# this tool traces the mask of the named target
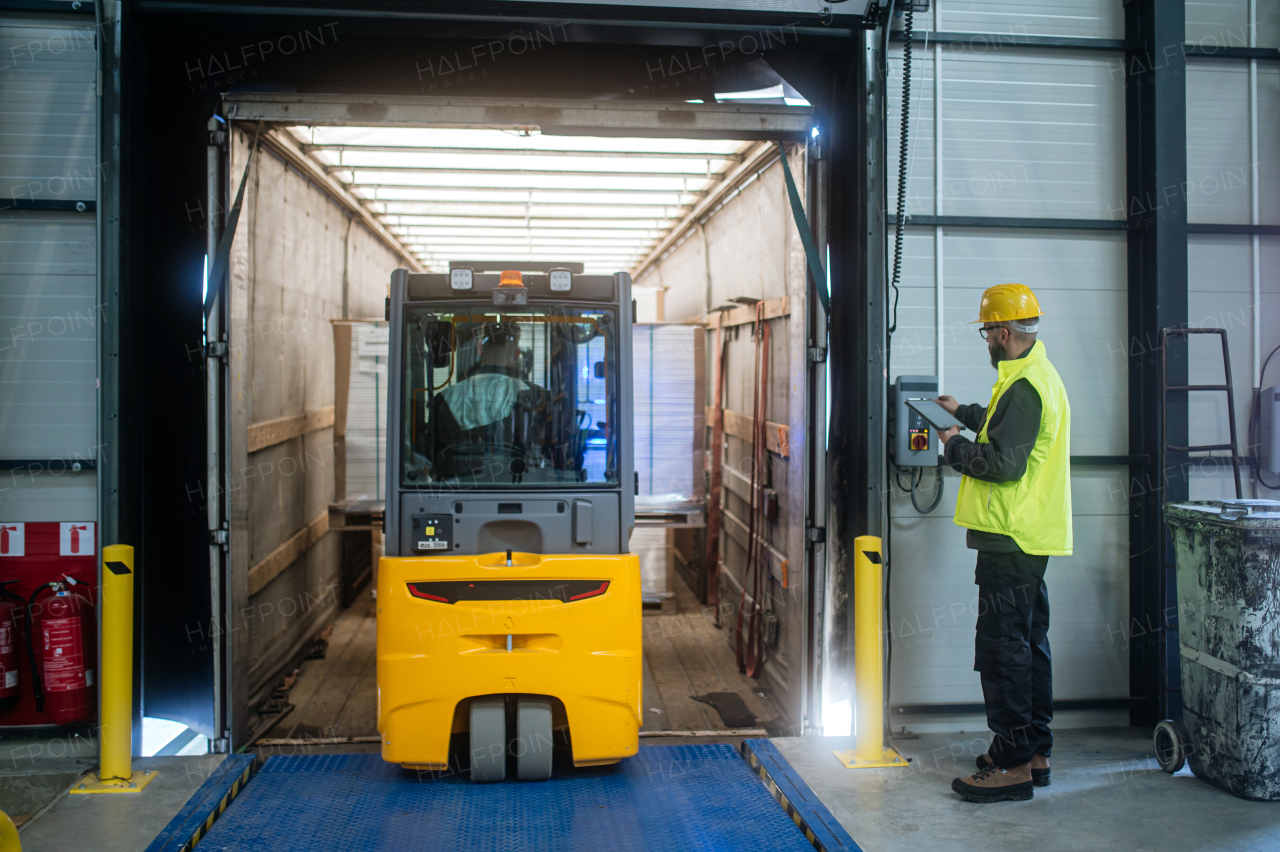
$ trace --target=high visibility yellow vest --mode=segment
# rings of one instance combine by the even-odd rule
[[[964,476],[960,484],[954,521],[961,527],[1009,535],[1025,553],[1040,555],[1070,555],[1072,551],[1072,515],[1070,481],[1070,407],[1062,381],[1047,357],[1043,343],[1037,341],[1025,358],[1000,362],[986,418],[989,423],[1004,392],[1019,379],[1027,379],[1040,395],[1042,411],[1038,433],[1023,476],[1014,482],[990,483]],[[989,443],[985,422],[976,442]]]

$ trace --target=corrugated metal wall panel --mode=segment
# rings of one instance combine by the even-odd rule
[[[96,459],[97,294],[95,214],[9,210],[0,220],[0,438],[0,458],[44,461]],[[96,195],[96,52],[92,22],[31,16],[0,18],[0,198],[19,199],[93,200]],[[96,473],[91,471],[57,473],[30,468],[10,478],[11,493],[0,504],[0,520],[23,522],[84,520],[96,516]]]
[[[1248,235],[1193,235],[1189,238],[1188,255],[1189,324],[1195,328],[1224,328],[1227,332],[1236,392],[1236,415],[1239,443],[1243,446],[1250,402],[1249,392],[1253,368],[1252,345],[1253,317],[1251,239]],[[1227,442],[1229,434],[1228,413],[1224,394],[1212,392],[1190,394],[1189,407],[1190,440],[1194,444]],[[1221,384],[1224,380],[1220,342],[1215,335],[1191,338],[1189,354],[1189,381],[1199,384]]]
[[[1258,161],[1256,165],[1259,185],[1263,190],[1259,196],[1259,221],[1263,224],[1280,224],[1280,65],[1260,61],[1257,65],[1258,111]],[[1280,3],[1275,3],[1276,8],[1280,10]]]
[[[1247,64],[1209,60],[1187,61],[1187,185],[1188,217],[1190,222],[1243,224],[1250,222],[1250,189],[1253,176],[1250,153],[1249,76]]]
[[[943,500],[930,516],[921,516],[912,509],[908,496],[895,489],[891,502],[893,559],[891,573],[893,659],[890,701],[895,704],[982,702],[981,682],[973,671],[977,589],[973,582],[976,552],[965,548],[964,531],[952,522],[959,476],[947,473]],[[1075,555],[1052,558],[1047,575],[1052,612],[1050,640],[1053,649],[1055,690],[1058,699],[1126,696],[1128,689],[1128,658],[1127,649],[1128,597],[1127,472],[1120,468],[1077,468],[1072,476]],[[929,473],[922,484],[927,492],[933,485]]]
[[[1250,0],[1188,0],[1185,5],[1185,36],[1187,43],[1204,45],[1208,47],[1249,47],[1249,10]],[[1266,5],[1267,0],[1261,0],[1260,6]]]
[[[1189,61],[1187,68],[1188,217],[1191,223],[1236,224],[1280,224],[1280,68],[1266,61],[1220,58]],[[1247,455],[1255,373],[1280,340],[1280,277],[1275,264],[1280,258],[1280,240],[1269,236],[1192,234],[1188,239],[1189,287],[1189,321],[1192,326],[1225,328],[1228,335],[1236,402],[1237,447]],[[1195,0],[1186,4],[1186,39],[1207,49],[1280,46],[1280,3],[1244,0]],[[1221,393],[1207,392],[1190,394],[1189,421],[1191,443],[1225,443],[1229,434],[1227,409]],[[1217,499],[1235,496],[1231,463],[1210,459],[1193,461],[1190,467],[1190,496],[1194,499]],[[1189,357],[1191,382],[1206,383],[1222,382],[1222,358],[1215,339],[1193,339]],[[1276,493],[1244,476],[1245,495],[1272,496]],[[1280,361],[1275,360],[1261,384],[1268,387],[1280,383]]]
[[[5,74],[0,96],[0,194],[12,198],[92,200],[96,197],[96,90],[97,68],[94,25],[87,22],[34,19],[0,19],[0,73]]]
[[[1258,4],[1258,19],[1256,23],[1257,45],[1263,47],[1273,47],[1280,48],[1280,4],[1272,2],[1263,2]]]
[[[972,324],[981,292],[994,281],[1017,280],[1033,286],[1046,313],[1041,338],[1064,381],[1072,406],[1072,453],[1082,456],[1127,453],[1126,244],[1123,234],[943,228],[944,391],[965,402],[987,403],[995,376],[985,346]],[[976,555],[965,547],[964,531],[952,522],[958,475],[946,473],[942,504],[927,516],[918,515],[904,492],[892,490],[892,589],[894,642],[892,703],[940,703],[981,701],[981,687],[973,672],[973,566]],[[1075,468],[1072,472],[1075,555],[1052,559],[1048,576],[1053,612],[1051,637],[1055,658],[1055,687],[1060,697],[1124,696],[1128,688],[1127,649],[1122,632],[1128,609],[1127,472],[1122,468]],[[919,230],[908,232],[902,289],[890,374],[934,373],[935,291],[933,233]],[[923,502],[931,495],[932,474],[925,475]]]
[[[24,459],[95,458],[96,430],[96,246],[93,214],[23,211],[0,218],[0,317],[4,317],[0,356],[0,449],[3,457]]]
[[[77,522],[95,518],[97,511],[97,480],[95,471],[65,472],[53,475],[37,470],[21,470],[3,473],[6,486],[3,502],[0,502],[0,521],[10,523],[61,522]]]
[[[941,173],[942,214],[955,215],[1114,219],[1124,217],[1125,179],[1123,74],[1117,68],[1117,59],[1110,54],[1001,48],[984,57],[962,47],[942,46]],[[912,110],[921,117],[911,119],[909,203],[913,213],[934,213],[933,58],[921,49],[914,53]],[[901,89],[901,50],[894,50],[890,64],[888,140],[890,210],[895,208]]]
[[[987,402],[995,375],[989,363],[986,347],[970,322],[975,319],[982,291],[994,283],[1017,281],[1033,287],[1045,312],[1040,336],[1065,385],[1072,404],[1072,452],[1076,454],[1125,454],[1127,446],[1126,275],[1126,239],[1120,233],[946,229],[944,242],[947,351],[946,392],[969,401]]]
[[[900,291],[896,313],[897,329],[893,337],[892,364],[895,373],[912,374],[932,374],[936,372],[937,320],[935,296],[935,241],[932,229],[908,228],[905,234]]]
[[[1192,235],[1189,241],[1189,316],[1192,327],[1218,327],[1227,329],[1233,374],[1238,445],[1246,451],[1254,358],[1252,338],[1255,319],[1252,288],[1252,238],[1247,235]],[[1260,355],[1262,359],[1280,343],[1280,289],[1280,238],[1261,238]],[[1223,393],[1192,393],[1189,405],[1190,440],[1194,443],[1225,443],[1230,432]],[[1191,499],[1225,499],[1234,497],[1234,482],[1229,462],[1215,460],[1192,463],[1190,490]],[[1223,381],[1221,351],[1216,337],[1192,340],[1189,380],[1195,383],[1219,383]],[[1273,359],[1264,382],[1268,387],[1280,383],[1280,355]],[[1259,496],[1267,496],[1269,491],[1259,486]]]
[[[933,55],[918,42],[913,72],[913,104],[909,204],[915,213],[1061,219],[1122,219],[1126,214],[1123,66],[1117,53],[1011,48],[995,34],[972,45],[941,46],[941,89],[935,101]],[[973,321],[982,291],[996,282],[1018,281],[1034,288],[1045,312],[1041,338],[1064,381],[1072,406],[1072,452],[1076,455],[1122,455],[1128,452],[1127,241],[1120,232],[941,227],[936,229],[909,228],[904,247],[902,286],[890,375],[937,373],[937,339],[943,340],[941,390],[965,402],[987,403],[995,375]],[[915,512],[908,495],[894,487],[890,501],[893,626],[892,703],[981,702],[980,682],[973,671],[974,553],[965,547],[965,532],[951,521],[959,476],[947,471],[941,505],[926,517]],[[1049,570],[1056,691],[1063,698],[1126,696],[1128,689],[1128,482],[1124,467],[1075,467],[1072,472],[1075,555],[1052,559]],[[1047,0],[1033,4],[949,2],[935,8],[939,31],[1123,38],[1122,5],[1103,1],[1073,4]],[[901,52],[895,52],[889,85],[890,205],[895,203]],[[937,251],[941,250],[942,315],[938,316]],[[932,474],[922,482],[927,502],[932,493]],[[941,136],[935,153],[934,104]],[[941,154],[937,175],[929,159]],[[934,210],[934,192],[941,194],[940,209]],[[958,720],[928,720],[944,727]]]
[[[1115,74],[1115,57],[1100,55],[1061,54],[1009,50],[995,57],[943,59],[941,124],[942,139],[943,207],[945,214],[1071,218],[1121,218],[1124,193],[1124,120],[1123,75]]]
[[[911,215],[935,215],[935,169],[934,50],[917,43],[913,51],[911,99],[909,121],[909,139],[910,155],[908,171],[906,214]],[[887,190],[889,210],[896,212],[899,163],[899,143],[901,122],[902,80],[901,49],[892,50],[887,89],[887,112],[889,133]]]
[[[937,6],[938,30],[945,32],[963,32],[1118,39],[1123,37],[1124,24],[1122,4],[1109,0],[1083,0],[1070,4],[1055,0],[1006,0],[999,2],[984,0],[942,0]]]

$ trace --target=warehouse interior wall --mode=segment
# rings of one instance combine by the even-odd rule
[[[1056,701],[1111,699],[1115,708],[1058,713],[1058,726],[1125,723],[1123,700],[1129,693],[1129,504],[1140,484],[1128,476],[1128,358],[1137,347],[1159,358],[1159,342],[1129,340],[1127,317],[1125,158],[1125,77],[1121,52],[1013,47],[999,35],[1125,37],[1120,4],[1043,2],[1021,14],[994,17],[985,6],[941,0],[915,22],[906,209],[917,221],[908,226],[889,375],[937,374],[944,392],[964,402],[987,402],[995,375],[973,324],[982,289],[1015,280],[1035,289],[1045,312],[1039,337],[1062,376],[1072,405],[1074,555],[1051,559],[1049,576]],[[1274,63],[1188,59],[1188,118],[1189,298],[1191,326],[1227,328],[1232,361],[1238,452],[1247,455],[1247,428],[1261,361],[1280,341],[1280,282],[1274,270],[1280,243],[1270,235],[1196,233],[1195,223],[1276,224],[1280,220],[1273,191],[1280,125],[1280,73]],[[946,470],[942,502],[926,516],[914,510],[906,492],[891,484],[891,705],[977,704],[983,699],[971,656],[976,590],[963,530],[951,523],[959,476]],[[1247,2],[1218,6],[1187,4],[1187,40],[1207,44],[1276,39],[1277,28],[1268,10],[1254,28],[1247,24]],[[1223,394],[1193,394],[1189,415],[1192,443],[1227,442],[1227,409]],[[1193,500],[1235,496],[1229,459],[1194,459],[1188,471]],[[889,84],[889,210],[895,207],[902,78],[900,45],[891,55]],[[1191,382],[1222,383],[1222,359],[1216,336],[1191,341]],[[912,715],[908,706],[892,720],[918,731],[982,728],[981,716],[952,713]],[[991,35],[960,43],[928,43],[935,32]],[[1263,386],[1277,384],[1278,359]],[[1018,228],[991,219],[1019,216]],[[926,472],[922,488],[930,496],[933,475]]]
[[[231,471],[231,561],[232,615],[248,633],[247,642],[232,645],[235,693],[246,695],[251,709],[267,698],[277,675],[340,610],[344,567],[341,534],[329,531],[329,504],[334,502],[334,319],[380,319],[391,273],[407,261],[367,228],[349,208],[297,170],[270,147],[262,147],[249,170],[244,205],[230,258],[230,333]],[[231,149],[232,195],[243,174],[252,136],[234,129]]]
[[[1271,61],[1204,59],[1187,59],[1187,197],[1189,223],[1209,226],[1280,225],[1280,66]],[[1280,344],[1280,237],[1265,234],[1193,233],[1188,238],[1188,291],[1189,323],[1192,327],[1225,329],[1228,336],[1237,444],[1248,455],[1249,428],[1255,400],[1252,390],[1280,385],[1280,357],[1272,360],[1266,376],[1260,375],[1265,360]],[[1257,4],[1262,17],[1253,28],[1246,25],[1248,6],[1218,8],[1188,4],[1187,42],[1206,45],[1268,46],[1280,43],[1280,14],[1272,4]],[[1198,393],[1190,397],[1190,440],[1192,444],[1226,443],[1231,435],[1227,404],[1221,393]],[[1234,499],[1234,477],[1228,460],[1193,461],[1187,473],[1190,499]],[[1216,337],[1201,336],[1190,341],[1190,381],[1195,384],[1222,384],[1225,380],[1220,344]],[[1244,471],[1244,497],[1276,497],[1278,493]],[[1280,477],[1272,473],[1264,480],[1276,484]]]
[[[963,45],[921,48],[914,64],[907,188],[907,212],[918,215],[1103,219],[1124,197],[1123,85],[1110,79],[1106,55],[1006,48],[977,54]],[[1039,337],[1062,377],[1072,404],[1072,455],[1113,456],[1127,454],[1126,242],[1122,232],[1055,229],[1049,221],[1044,228],[908,227],[889,374],[939,375],[941,393],[986,405],[995,374],[973,321],[982,291],[995,283],[1014,280],[1033,287],[1045,312]],[[983,693],[973,667],[972,639],[976,610],[972,552],[965,547],[964,530],[952,523],[959,475],[943,469],[943,499],[932,513],[920,515],[902,489],[890,485],[891,705],[980,704]],[[1128,616],[1127,467],[1074,466],[1072,480],[1075,555],[1054,559],[1050,575],[1056,699],[1124,698],[1128,693],[1127,645],[1116,641]],[[927,730],[964,728],[970,721],[961,715],[893,716],[894,723]],[[897,152],[901,101],[899,50],[889,79],[890,151]],[[1124,710],[1059,715],[1058,725],[1122,723]],[[890,205],[896,204],[897,160],[891,158]],[[1094,20],[1099,35],[1121,24],[1106,17]],[[921,485],[928,496],[934,481],[930,471]],[[939,9],[944,18],[956,10],[944,3]]]
[[[804,524],[803,471],[805,364],[805,302],[806,270],[803,252],[790,209],[780,161],[772,155],[764,167],[684,234],[672,248],[637,279],[636,288],[660,287],[667,322],[700,322],[713,309],[734,305],[733,299],[787,300],[788,313],[771,322],[766,420],[788,426],[787,456],[770,451],[766,483],[778,493],[778,514],[763,532],[767,576],[765,608],[778,619],[778,640],[768,648],[760,683],[787,714],[784,724],[799,733],[802,686]],[[744,579],[753,444],[726,429],[723,463],[723,518],[720,540],[720,623],[727,642],[733,643]],[[724,410],[751,417],[755,387],[755,342],[752,325],[737,325],[722,331],[726,370]],[[707,406],[714,404],[716,330],[707,330]],[[789,162],[799,188],[805,186],[805,147],[790,146]]]
[[[0,16],[0,53],[7,57],[5,86],[0,87],[0,114],[8,125],[23,124],[25,132],[6,134],[0,144],[7,197],[0,223],[0,316],[0,387],[6,403],[0,411],[0,456],[9,472],[0,488],[0,523],[97,521],[97,446],[95,381],[97,353],[96,280],[98,245],[95,206],[98,185],[94,155],[98,129],[94,85],[97,54],[91,21],[39,16]],[[31,110],[48,112],[38,124],[30,121]]]

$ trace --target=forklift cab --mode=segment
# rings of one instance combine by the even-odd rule
[[[638,558],[628,552],[634,517],[631,375],[631,283],[628,274],[582,275],[580,265],[510,264],[500,275],[458,266],[446,274],[394,272],[391,279],[385,548],[377,583],[378,726],[384,760],[416,768],[446,769],[451,734],[468,734],[472,781],[502,781],[510,768],[524,781],[550,777],[554,744],[568,745],[575,765],[609,764],[636,753],[641,717],[641,602]]]

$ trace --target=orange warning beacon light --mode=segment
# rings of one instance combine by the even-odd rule
[[[501,272],[498,287],[494,289],[492,297],[494,305],[502,307],[526,305],[528,298],[528,292],[523,282],[521,272],[517,270],[505,270]]]

